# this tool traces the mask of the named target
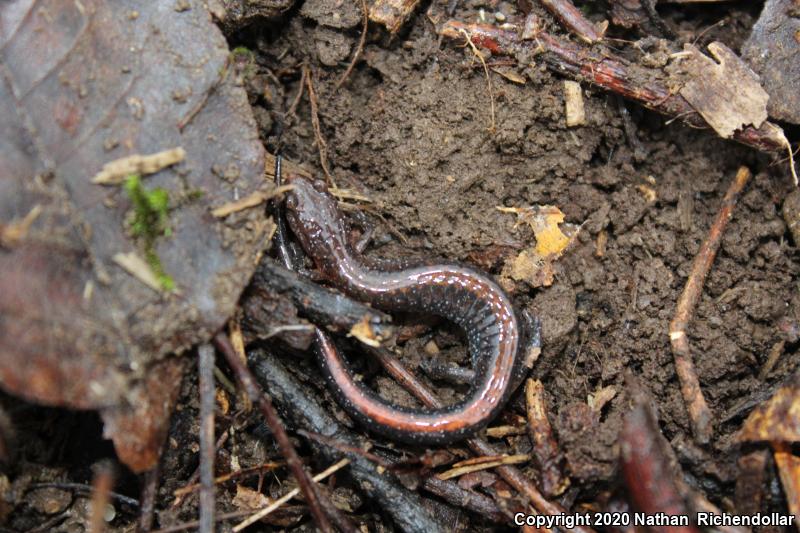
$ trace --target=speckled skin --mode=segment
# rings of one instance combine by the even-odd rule
[[[326,333],[318,329],[316,338],[322,370],[338,400],[350,415],[374,431],[394,439],[417,444],[438,444],[449,443],[466,437],[488,424],[502,409],[517,381],[521,366],[519,353],[521,344],[518,321],[508,298],[495,283],[471,269],[447,264],[418,266],[389,271],[369,266],[357,258],[349,245],[345,225],[335,201],[322,181],[314,182],[299,176],[289,176],[286,181],[295,187],[286,197],[287,219],[293,232],[323,275],[347,294],[387,311],[419,311],[439,315],[455,323],[466,333],[475,371],[475,379],[469,395],[462,401],[441,410],[407,409],[389,405],[375,393],[354,378],[351,370]]]

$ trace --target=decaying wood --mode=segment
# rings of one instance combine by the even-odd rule
[[[372,5],[369,11],[369,20],[382,25],[386,27],[389,33],[393,35],[397,33],[415,10],[420,2],[420,0],[376,0]]]

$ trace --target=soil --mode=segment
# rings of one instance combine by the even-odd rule
[[[330,0],[307,1],[276,22],[260,23],[228,36],[231,46],[245,46],[254,51],[255,67],[245,79],[266,146],[323,177],[307,92],[289,113],[302,84],[302,64],[310,67],[331,176],[340,188],[352,189],[372,200],[364,207],[376,231],[368,253],[376,256],[431,255],[474,264],[497,275],[505,262],[536,241],[529,229],[496,206],[555,205],[565,213],[568,222],[582,225],[576,241],[555,265],[555,281],[550,287],[513,286],[514,304],[534,312],[542,319],[544,345],[532,376],[543,381],[552,422],[572,485],[566,497],[585,504],[600,501],[619,487],[617,437],[629,403],[627,379],[643,383],[657,407],[661,429],[671,444],[690,484],[719,506],[731,506],[741,448],[734,435],[751,409],[800,367],[800,353],[792,332],[800,318],[797,253],[780,213],[782,201],[793,186],[784,166],[743,147],[627,104],[645,158],[626,135],[618,101],[605,93],[583,85],[587,124],[573,128],[565,125],[563,80],[539,65],[519,67],[502,58],[488,58],[488,65],[518,74],[524,85],[492,72],[490,91],[482,65],[469,48],[440,40],[423,10],[392,40],[373,27],[357,66],[339,89],[335,87],[359,41],[360,11]],[[736,207],[688,332],[704,394],[714,414],[715,435],[708,446],[695,445],[676,377],[667,329],[694,257],[719,208],[724,193],[740,165],[748,165],[755,175]],[[14,473],[41,481],[66,473],[71,481],[91,480],[87,464],[105,454],[100,442],[81,458],[64,451],[65,441],[42,436],[44,426],[63,436],[67,421],[46,409],[39,426],[19,423],[25,412],[39,410],[5,398],[26,458]],[[726,3],[725,7],[668,7],[661,12],[688,42],[723,17],[728,23],[704,32],[698,47],[719,39],[736,50],[753,25],[758,8]],[[197,465],[197,393],[189,377],[173,423],[160,492],[164,503],[189,478]],[[236,428],[218,455],[221,470],[254,465],[278,455],[270,439],[252,430],[254,417],[232,409],[218,418],[217,431]],[[446,360],[469,364],[459,337],[447,328],[436,328],[404,344],[406,362],[415,369],[425,354],[423,347],[433,339]],[[461,2],[453,18],[474,21],[480,11],[516,13],[511,3]],[[161,525],[195,519],[196,501],[190,497],[181,507],[158,506]],[[363,496],[349,495],[360,500],[354,515],[378,531],[393,527]],[[23,531],[47,519],[30,501],[11,515],[9,524]],[[617,392],[599,416],[587,416],[587,399],[605,386]],[[390,380],[379,376],[371,381],[386,397],[403,405],[414,402]],[[785,340],[784,352],[766,377],[758,376],[772,348]],[[507,439],[511,454],[529,451],[527,436]],[[286,472],[264,478],[267,492],[278,493]],[[123,475],[120,491],[138,498],[138,482]],[[234,490],[220,490],[217,509],[231,510]],[[294,370],[314,382],[316,369],[305,362]],[[113,523],[123,530],[135,516],[122,510]],[[464,389],[437,381],[446,398]],[[73,415],[99,431],[94,414]],[[298,515],[288,513],[284,526],[294,525]],[[608,239],[604,250],[597,250],[601,233]],[[470,515],[472,526],[491,526]],[[768,504],[783,510],[779,496]],[[236,398],[223,391],[219,393],[233,404]],[[625,46],[633,61],[642,58]]]

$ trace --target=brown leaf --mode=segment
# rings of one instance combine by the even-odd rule
[[[775,445],[774,459],[777,466],[789,509],[795,518],[796,524],[800,524],[800,457],[792,455],[790,446],[785,444]]]
[[[260,189],[265,159],[245,93],[228,72],[228,45],[199,0],[188,2],[190,9],[176,10],[171,2],[136,3],[99,1],[37,3],[32,0],[0,2],[0,228],[17,227],[36,206],[38,216],[21,232],[14,232],[12,245],[0,249],[0,340],[0,387],[30,400],[76,408],[104,408],[108,432],[119,449],[141,450],[123,458],[137,471],[152,464],[169,410],[156,409],[147,417],[135,416],[150,399],[137,385],[167,371],[156,361],[206,339],[228,319],[263,247],[267,229],[256,209],[237,213],[223,220],[213,219],[209,210]],[[170,201],[168,220],[171,236],[158,238],[155,249],[165,271],[175,280],[180,295],[154,291],[113,262],[114,255],[143,251],[128,230],[132,204],[124,188],[99,186],[90,181],[109,163],[136,154],[155,154],[178,146],[185,150],[185,160],[149,176],[143,186],[168,190]],[[181,380],[163,381],[162,400],[171,396]],[[124,411],[133,416],[123,424]]]
[[[556,206],[538,206],[515,208],[497,207],[502,212],[515,213],[518,218],[517,225],[525,223],[530,226],[536,239],[536,246],[523,250],[517,256],[506,261],[501,276],[502,285],[508,285],[508,280],[523,281],[533,287],[548,286],[554,282],[554,276],[553,263],[561,256],[577,235],[580,227],[564,223],[564,215]]]
[[[714,42],[708,45],[708,50],[719,63],[704,55],[694,45],[687,44],[679,66],[684,69],[687,78],[679,92],[719,135],[725,138],[731,138],[735,131],[749,125],[759,128],[767,119],[767,112],[766,108],[769,96],[761,86],[757,75],[732,51],[720,42]]]
[[[257,491],[241,485],[237,485],[237,491],[231,503],[240,511],[247,511],[249,512],[258,510],[271,504],[273,500],[271,500],[263,494]]]
[[[769,400],[755,408],[744,423],[739,435],[739,441],[762,441],[790,443],[800,442],[800,382],[796,381],[791,384],[780,388]]]

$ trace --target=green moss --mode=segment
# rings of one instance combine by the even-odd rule
[[[254,52],[243,46],[239,46],[230,51],[230,59],[231,61],[241,73],[244,78],[252,78],[256,73],[256,60]]]
[[[130,226],[131,234],[142,244],[146,260],[158,279],[162,289],[167,292],[175,289],[174,279],[166,273],[160,260],[155,251],[155,242],[159,237],[172,235],[168,224],[169,206],[169,193],[162,188],[147,189],[143,186],[139,175],[129,175],[125,183],[125,189],[132,203],[133,209],[133,215]]]
[[[239,46],[231,50],[231,54],[234,56],[247,56],[247,60],[251,60],[254,59],[254,53],[246,47],[242,46]]]

